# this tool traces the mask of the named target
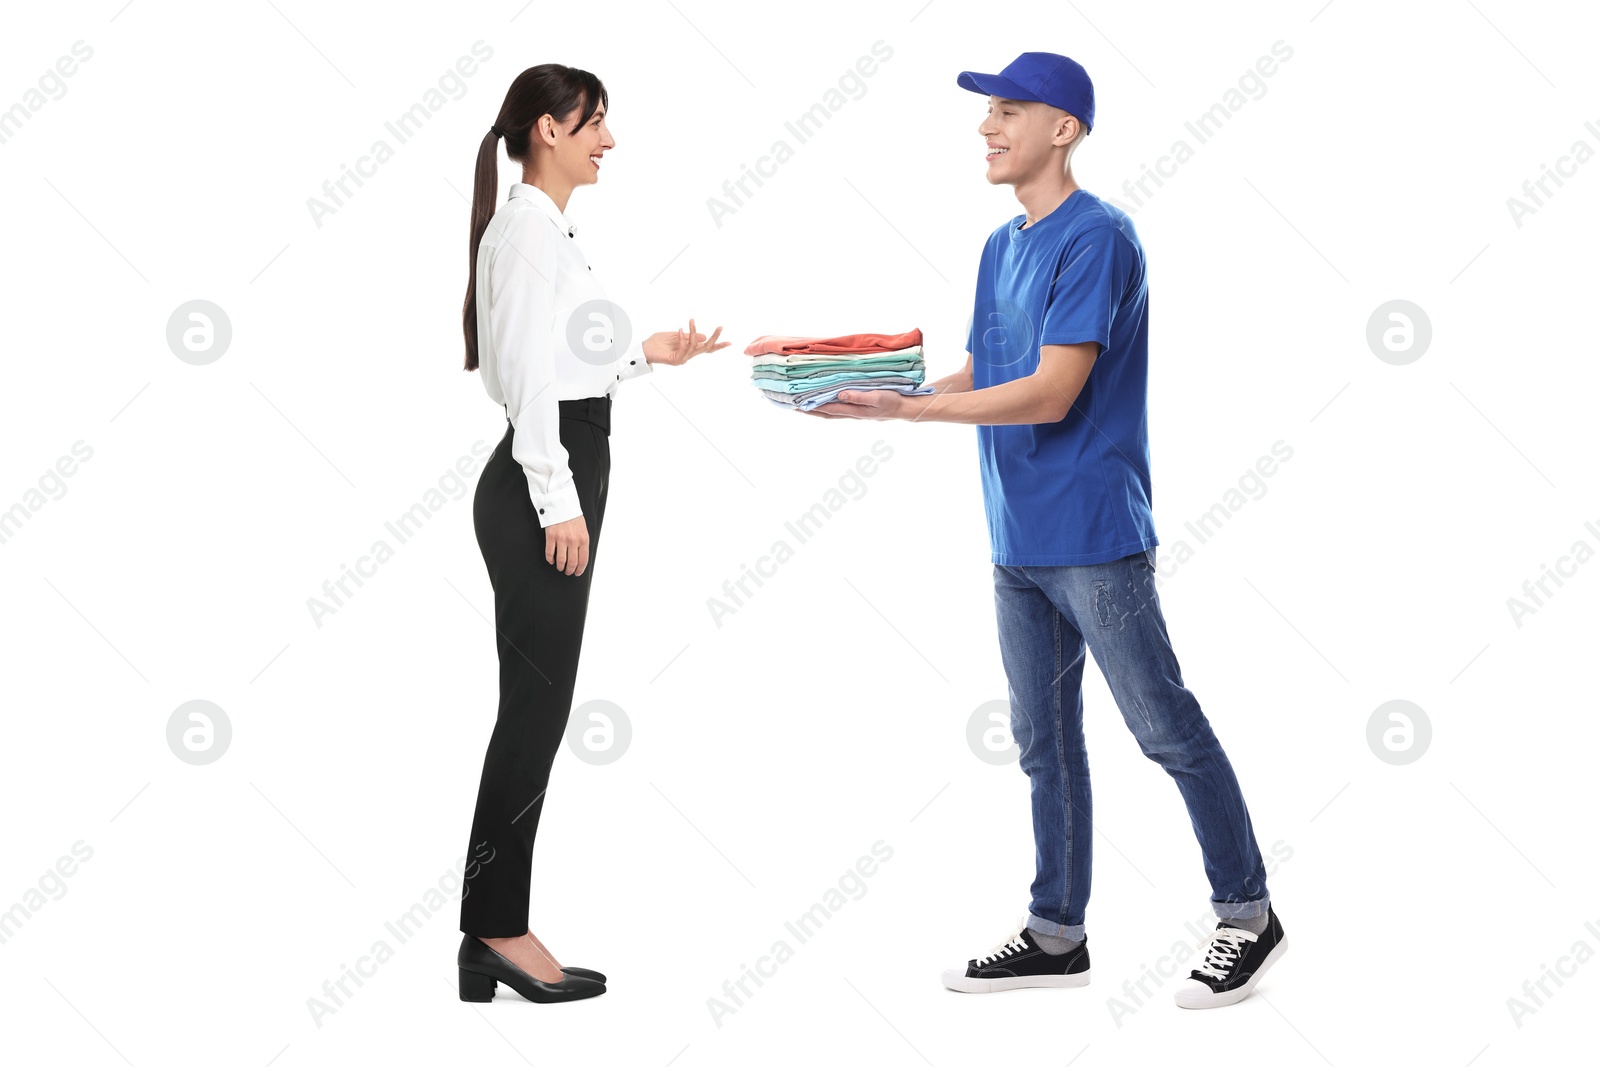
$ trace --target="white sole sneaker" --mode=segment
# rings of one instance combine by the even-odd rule
[[[1213,992],[1201,982],[1192,982],[1199,989],[1189,990],[1181,986],[1174,994],[1175,1003],[1181,1008],[1200,1009],[1232,1005],[1245,998],[1268,970],[1286,951],[1288,943],[1285,936],[1272,949],[1262,961],[1250,978],[1237,988],[1220,993]]]
[[[1080,973],[1061,975],[1022,976],[987,979],[967,977],[964,970],[948,970],[943,973],[942,980],[945,987],[955,991],[971,993],[984,993],[1031,987],[1080,987],[1089,984],[1090,970],[1086,969]]]

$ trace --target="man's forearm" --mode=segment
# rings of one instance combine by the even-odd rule
[[[970,372],[964,369],[928,384],[935,390],[935,395],[951,392],[962,392],[971,391],[973,387],[972,378]]]
[[[1049,395],[1034,375],[977,390],[971,388],[971,379],[962,375],[953,375],[932,384],[936,387],[957,378],[965,379],[965,388],[955,387],[932,394],[912,395],[905,398],[913,406],[906,420],[991,425],[1018,424],[1033,424],[1059,421],[1062,415],[1058,396]]]

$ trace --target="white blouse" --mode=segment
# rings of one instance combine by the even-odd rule
[[[607,299],[575,240],[575,228],[544,190],[518,181],[492,217],[478,248],[476,294],[479,370],[489,396],[504,407],[513,426],[512,455],[524,469],[541,527],[582,515],[578,494],[560,436],[558,401],[614,394],[618,382],[651,371],[638,340],[629,338],[626,350],[609,359],[604,347],[613,340],[615,307],[585,308],[581,322],[573,317],[587,302]],[[601,340],[594,331],[606,331],[598,353],[584,339]],[[572,349],[575,336],[582,355]]]

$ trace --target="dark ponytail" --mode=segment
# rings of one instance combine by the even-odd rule
[[[558,121],[578,107],[583,111],[569,133],[576,134],[601,105],[609,107],[605,87],[595,75],[583,70],[549,62],[526,69],[512,81],[493,126],[480,143],[475,172],[469,240],[469,279],[463,309],[466,371],[478,369],[478,345],[476,295],[476,264],[481,239],[498,205],[497,145],[499,137],[504,136],[509,159],[525,164],[531,161],[531,129],[544,114],[550,114]]]

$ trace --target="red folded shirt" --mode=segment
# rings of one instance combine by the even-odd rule
[[[896,335],[865,333],[824,338],[774,335],[763,335],[755,339],[744,351],[745,355],[784,354],[864,354],[897,351],[921,345],[923,340],[920,328]]]

